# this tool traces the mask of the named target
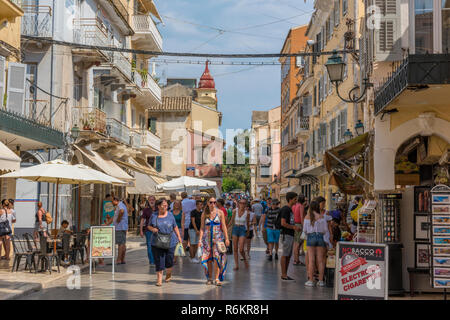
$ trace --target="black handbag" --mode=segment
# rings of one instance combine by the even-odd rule
[[[0,236],[10,235],[12,232],[12,230],[8,220],[5,221],[1,222],[0,223]],[[6,219],[7,217],[7,212],[5,209]]]
[[[163,233],[162,233],[158,231],[154,237],[155,237],[155,241],[153,245],[154,246],[160,249],[170,249],[170,245],[171,241],[172,233],[167,233],[169,234]],[[159,231],[158,224],[158,216],[156,219],[156,227]]]

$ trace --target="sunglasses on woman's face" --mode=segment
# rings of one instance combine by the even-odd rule
[[[209,201],[209,204],[216,204],[216,201]]]

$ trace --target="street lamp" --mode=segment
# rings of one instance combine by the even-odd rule
[[[358,120],[358,121],[355,126],[355,131],[357,135],[362,135],[364,132],[364,126],[362,122],[360,121],[362,120]]]
[[[80,132],[80,130],[76,123],[73,128],[71,130],[71,137],[76,141],[78,139]]]
[[[353,136],[352,132],[348,129],[347,130],[344,134],[344,136],[343,134],[345,142],[347,142],[353,138]]]
[[[307,151],[304,156],[304,162],[307,164],[309,164],[310,158],[309,154]]]
[[[360,86],[356,86],[349,91],[348,96],[348,100],[340,96],[339,89],[339,84],[343,81],[346,64],[342,59],[341,55],[338,55],[335,49],[332,56],[330,57],[325,65],[327,69],[329,77],[331,82],[335,84],[337,93],[340,99],[345,102],[350,103],[357,103],[362,101],[365,97],[366,92],[368,87],[374,86],[370,83],[369,83],[367,78],[364,78],[363,81],[364,89],[361,96],[357,97],[355,92]]]

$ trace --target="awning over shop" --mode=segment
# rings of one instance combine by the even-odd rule
[[[297,172],[295,176],[296,178],[300,178],[308,176],[311,176],[318,177],[326,173],[326,171],[322,161],[316,163]]]
[[[368,143],[369,133],[364,134],[350,140],[349,141],[329,150],[325,153],[324,160],[324,165],[329,173],[333,168],[339,164],[339,162],[328,154],[331,153],[342,161],[350,160],[349,159],[363,153]]]
[[[157,193],[156,189],[156,185],[166,182],[166,180],[158,175],[158,172],[151,167],[141,162],[134,158],[128,158],[127,161],[117,160],[113,160],[116,164],[134,172],[135,182],[135,186],[131,187],[127,187],[127,193],[132,194],[153,194]]]
[[[351,195],[364,194],[364,182],[368,182],[364,177],[364,169],[362,161],[363,158],[355,158],[359,155],[363,155],[369,142],[369,133],[366,133],[355,138],[326,152],[324,158],[324,165],[330,174],[329,184],[338,186],[341,191],[347,194]],[[355,160],[351,163],[347,161],[353,158]],[[353,169],[352,167],[357,167],[357,170]]]
[[[297,185],[295,185],[290,187],[284,188],[283,187],[280,191],[280,195],[283,195],[288,193],[289,192],[293,192],[300,193],[301,191],[301,186]]]
[[[16,171],[20,169],[20,166],[21,158],[18,156],[11,150],[5,145],[1,142],[0,143],[0,172],[3,172]]]
[[[94,151],[89,150],[83,147],[75,146],[75,148],[85,157],[89,160],[96,166],[105,173],[116,178],[120,180],[129,182],[135,179],[129,175],[124,171],[116,164],[112,160],[108,159],[103,155]]]

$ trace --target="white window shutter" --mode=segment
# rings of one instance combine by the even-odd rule
[[[1,56],[0,57],[0,108],[3,107],[4,96],[5,88],[5,58]]]
[[[24,64],[10,62],[8,66],[8,81],[7,104],[7,109],[16,113],[23,114],[25,111],[25,104],[24,106],[25,98],[26,65]]]
[[[393,61],[402,59],[401,45],[400,24],[399,16],[400,14],[400,0],[376,0],[375,3],[380,9],[381,18],[380,21],[380,28],[375,30],[375,48],[375,57],[377,61]]]

